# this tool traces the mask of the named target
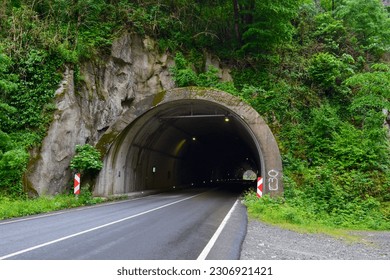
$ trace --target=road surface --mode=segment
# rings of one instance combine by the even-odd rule
[[[124,259],[151,260],[156,259],[238,259],[240,255],[241,244],[245,236],[246,230],[246,213],[244,208],[238,201],[239,192],[206,189],[164,193],[141,198],[100,205],[92,207],[87,207],[18,219],[0,221],[0,259],[27,259],[50,260],[103,259],[107,260]]]

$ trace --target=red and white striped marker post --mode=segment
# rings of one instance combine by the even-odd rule
[[[260,198],[262,197],[263,193],[263,179],[262,177],[258,177],[257,182],[257,197]]]
[[[74,179],[74,193],[75,195],[79,195],[80,193],[80,173],[76,173]]]

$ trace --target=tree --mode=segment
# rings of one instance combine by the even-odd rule
[[[385,9],[381,1],[375,0],[344,0],[337,8],[335,14],[336,17],[344,21],[345,26],[347,27],[351,35],[357,40],[358,46],[369,52],[377,57],[381,57],[384,53],[389,51],[390,41],[390,20],[388,12]]]
[[[233,0],[233,4],[234,18],[234,27],[237,41],[241,44],[241,37],[240,26],[239,13],[239,9],[238,0]]]
[[[16,148],[8,151],[1,155],[0,156],[0,191],[14,196],[18,196],[23,193],[22,180],[22,175],[26,169],[29,158],[29,154],[25,150],[20,148]]]
[[[354,75],[346,80],[345,84],[351,88],[354,98],[349,108],[355,121],[360,126],[376,130],[381,130],[386,117],[383,113],[383,110],[388,111],[390,110],[390,67],[385,64],[373,64],[371,72],[361,73]],[[376,140],[380,142],[386,141],[382,130]]]
[[[243,1],[245,4],[240,12],[242,16],[242,31],[243,45],[242,49],[246,52],[253,53],[260,53],[272,50],[276,47],[290,42],[294,29],[291,23],[292,19],[297,15],[300,0],[268,0],[264,1],[256,0],[252,1]]]

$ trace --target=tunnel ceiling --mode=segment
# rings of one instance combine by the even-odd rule
[[[161,150],[168,151],[172,148],[176,148],[173,144],[174,140],[186,140],[200,143],[204,146],[211,143],[217,143],[220,145],[227,143],[235,143],[241,146],[254,146],[253,141],[248,134],[247,128],[242,125],[232,113],[225,109],[220,108],[216,105],[203,101],[195,102],[174,102],[168,106],[168,108],[157,114],[145,125],[143,130],[139,134],[135,142],[140,145],[144,145],[157,148]],[[212,147],[217,149],[219,147]]]

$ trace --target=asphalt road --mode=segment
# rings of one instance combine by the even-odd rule
[[[244,207],[238,202],[239,193],[230,191],[208,190],[203,189],[158,194],[141,198],[53,213],[46,215],[31,216],[27,218],[0,221],[0,259],[31,259],[46,260],[53,259],[60,260],[73,259],[104,259],[108,260],[125,259],[150,260],[155,259],[177,259],[184,260],[201,258],[206,259],[239,259],[240,255],[241,245],[246,233],[246,213]]]

